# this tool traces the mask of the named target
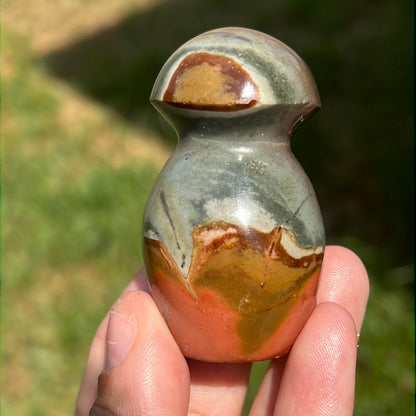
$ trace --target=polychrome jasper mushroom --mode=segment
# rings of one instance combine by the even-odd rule
[[[318,281],[324,251],[325,235],[321,213],[311,183],[290,150],[290,138],[300,123],[320,107],[320,100],[313,77],[304,62],[288,47],[274,38],[256,31],[240,28],[222,28],[205,33],[187,42],[171,56],[161,70],[151,94],[151,102],[172,125],[179,137],[178,145],[158,177],[148,200],[143,223],[143,249],[146,268],[151,284],[151,293],[172,334],[185,356],[196,359],[215,362],[240,362],[270,359],[287,353],[315,306]]]

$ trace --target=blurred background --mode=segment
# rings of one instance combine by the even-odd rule
[[[263,31],[287,43],[306,61],[314,74],[321,96],[322,108],[292,139],[292,149],[313,182],[324,215],[328,244],[342,244],[354,250],[363,260],[370,275],[371,293],[358,353],[355,415],[414,415],[414,395],[413,118],[413,2],[400,0],[334,2],[327,0],[239,0],[58,0],[3,0],[2,5],[2,349],[2,415],[71,415],[91,340],[102,317],[142,263],[140,234],[141,220],[146,199],[155,178],[176,144],[175,135],[147,101],[160,67],[177,47],[200,32],[222,26],[244,26]],[[259,363],[253,373],[247,408],[265,365]]]

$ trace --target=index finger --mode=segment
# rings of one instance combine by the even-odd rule
[[[349,249],[338,246],[328,246],[325,251],[322,269],[323,275],[320,280],[317,293],[317,304],[328,302],[336,303],[342,306],[352,315],[358,332],[360,331],[363,322],[369,294],[369,281],[366,269],[359,257]]]
[[[357,332],[359,333],[364,318],[369,292],[369,284],[367,272],[362,262],[359,257],[347,248],[336,246],[328,246],[325,250],[319,285],[317,293],[317,304],[327,304],[325,308],[328,308],[328,302],[334,303],[343,307],[353,318]],[[272,414],[278,392],[280,382],[284,369],[284,364],[280,359],[271,361],[257,395],[250,414],[253,416],[258,415]],[[269,409],[266,413],[264,409]]]

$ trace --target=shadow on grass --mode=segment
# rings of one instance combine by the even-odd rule
[[[319,0],[312,2],[305,0],[271,2],[267,0],[198,0],[164,1],[152,8],[131,15],[115,26],[101,31],[41,58],[53,74],[64,79],[98,101],[109,106],[131,122],[143,124],[161,133],[172,148],[176,141],[173,133],[159,117],[147,100],[160,68],[173,51],[190,38],[206,30],[224,26],[244,26],[263,31],[287,43],[308,63],[316,79],[324,107],[295,137],[292,148],[314,184],[323,210],[330,243],[337,242],[337,236],[348,235],[375,245],[384,244],[385,253],[379,267],[384,268],[412,262],[412,236],[407,230],[413,229],[412,188],[412,97],[410,85],[412,80],[411,2],[390,0],[342,3]]]

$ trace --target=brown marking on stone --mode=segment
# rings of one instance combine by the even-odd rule
[[[248,73],[243,69],[239,63],[228,57],[221,55],[200,52],[188,55],[182,61],[174,73],[163,96],[163,102],[179,107],[211,111],[237,111],[254,106],[259,100],[258,89]]]

